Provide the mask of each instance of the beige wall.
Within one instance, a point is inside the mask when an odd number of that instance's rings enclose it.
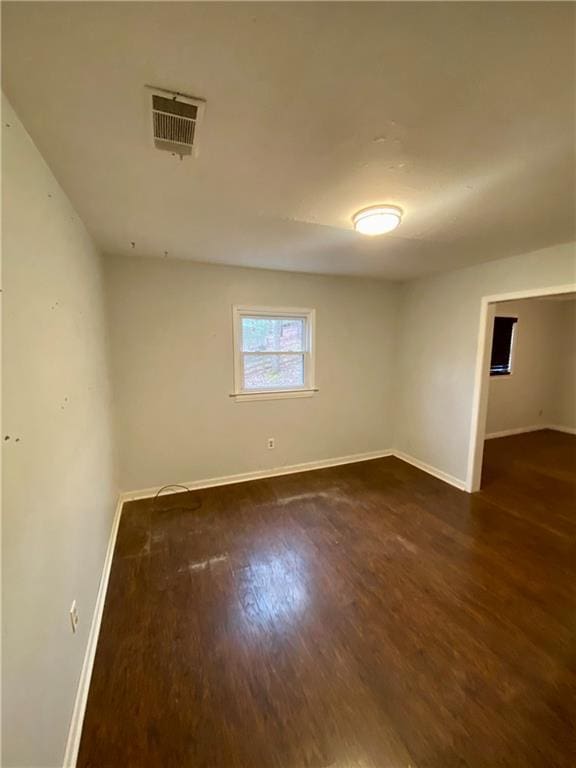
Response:
[[[465,481],[481,296],[490,294],[576,281],[575,245],[568,244],[397,286],[386,282],[239,269],[182,262],[109,257],[105,262],[112,333],[116,408],[121,461],[121,485],[124,490],[139,490],[164,483],[192,481],[394,447],[460,480]],[[321,392],[312,399],[237,403],[228,397],[232,389],[231,306],[235,304],[316,306],[318,313],[318,382]],[[504,408],[511,423],[524,418],[521,412]],[[276,437],[277,448],[269,452],[264,445],[267,437]],[[563,396],[567,408],[573,403],[569,393]],[[527,410],[540,411],[532,401]]]
[[[184,482],[392,448],[392,387],[396,371],[394,352],[399,286],[384,282],[213,266],[184,262],[111,257],[105,262],[113,345],[113,368],[123,490],[136,490],[172,482]],[[312,398],[237,403],[229,397],[233,387],[232,304],[304,307],[316,308],[317,385],[320,391]],[[274,451],[265,448],[268,436],[277,439]]]
[[[108,378],[103,293],[99,257],[86,230],[9,105],[3,101],[3,411],[2,663],[3,766],[44,768],[61,765],[114,509],[110,390]],[[77,635],[71,632],[68,611],[74,598],[77,602],[80,618]]]
[[[405,285],[401,304],[398,364],[400,368],[398,395],[396,399],[396,445],[401,451],[462,481],[466,480],[481,299],[485,295],[567,284],[576,282],[576,253],[574,244],[566,244],[411,282]]]
[[[564,413],[568,405],[568,388],[575,375],[569,376],[571,359],[573,369],[575,352],[567,331],[572,330],[566,320],[565,307],[572,303],[552,300],[528,299],[520,301],[495,304],[495,315],[509,315],[519,317],[515,332],[512,376],[494,376],[490,378],[486,430],[487,435],[509,430],[551,425],[562,425],[569,413]]]
[[[553,388],[550,406],[550,423],[570,430],[576,430],[576,300],[559,303],[558,312],[560,319],[558,329],[556,349],[558,366],[556,380]]]

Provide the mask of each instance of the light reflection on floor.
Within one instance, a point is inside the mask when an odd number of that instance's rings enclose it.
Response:
[[[248,629],[261,633],[287,631],[293,623],[300,620],[310,602],[310,592],[309,565],[306,553],[295,545],[286,547],[285,543],[281,547],[258,551],[250,556],[247,564],[235,571],[236,579],[238,618],[242,625],[242,631]]]

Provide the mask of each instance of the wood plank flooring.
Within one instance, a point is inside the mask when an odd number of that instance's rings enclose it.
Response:
[[[103,619],[78,762],[79,768],[570,768],[576,767],[576,437],[549,431],[487,441],[483,491],[471,497],[393,458],[129,503],[124,508]]]

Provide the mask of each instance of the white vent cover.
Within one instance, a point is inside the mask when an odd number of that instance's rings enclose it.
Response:
[[[198,129],[205,101],[180,94],[153,88],[151,97],[152,115],[152,126],[154,145],[159,150],[168,151],[181,157],[186,155],[197,154],[198,134]]]

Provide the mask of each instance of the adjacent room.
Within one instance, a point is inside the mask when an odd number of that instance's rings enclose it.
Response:
[[[2,2],[2,767],[25,768],[575,768],[576,757],[576,6],[573,2],[54,2]]]
[[[485,440],[491,442],[485,444],[482,489],[490,488],[500,476],[493,465],[504,459],[509,469],[512,463],[529,474],[518,483],[526,485],[530,477],[539,482],[542,470],[555,474],[569,470],[573,456],[573,437],[576,431],[576,294],[563,294],[493,304],[493,315],[489,389]]]

